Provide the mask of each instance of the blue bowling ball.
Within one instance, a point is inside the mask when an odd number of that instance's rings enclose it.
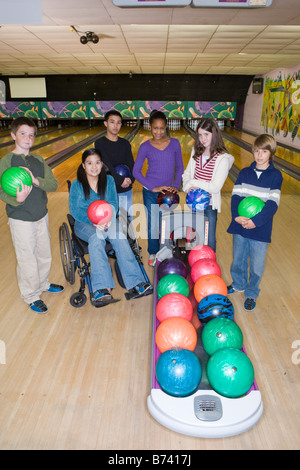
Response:
[[[199,302],[197,310],[197,315],[203,326],[215,318],[220,317],[224,317],[233,320],[234,314],[234,308],[229,298],[223,295],[219,294],[212,294],[205,297]]]
[[[131,172],[128,166],[124,164],[118,164],[120,165],[116,165],[114,168],[117,174],[124,177],[131,177]]]
[[[186,198],[186,202],[189,208],[193,211],[204,211],[207,207],[209,205],[210,199],[209,193],[200,188],[198,189],[189,191],[187,194]]]
[[[178,348],[174,348],[163,352],[158,359],[156,365],[156,375],[157,381],[164,392],[175,397],[185,397],[190,395],[196,391],[200,383],[202,375],[202,370],[200,362],[197,356],[190,350]]]
[[[185,279],[187,276],[187,268],[184,262],[177,258],[171,257],[173,258],[168,258],[162,261],[159,265],[157,269],[157,276],[159,281],[162,277],[163,277],[168,274],[178,274],[184,277]]]
[[[157,201],[160,207],[165,210],[173,210],[178,206],[179,202],[179,197],[178,193],[176,193],[169,191],[159,192],[157,199]]]

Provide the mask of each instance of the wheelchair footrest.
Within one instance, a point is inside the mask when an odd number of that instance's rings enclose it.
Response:
[[[100,308],[120,301],[122,299],[116,299],[113,298],[109,299],[99,300],[95,301],[91,300],[92,305],[97,308]]]
[[[150,289],[149,289],[144,293],[143,294],[139,293],[134,289],[133,289],[127,290],[129,291],[125,293],[125,298],[128,300],[139,298],[152,294],[153,294],[153,287]]]

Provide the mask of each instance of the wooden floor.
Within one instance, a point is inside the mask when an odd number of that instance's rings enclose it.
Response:
[[[146,402],[150,389],[150,374],[152,319],[152,296],[130,301],[125,300],[122,287],[115,288],[114,295],[123,297],[119,304],[96,310],[89,302],[81,309],[72,308],[68,298],[79,288],[78,277],[73,287],[66,283],[61,265],[58,238],[59,225],[65,221],[68,210],[68,195],[64,188],[49,196],[49,212],[53,260],[50,281],[64,284],[66,290],[58,295],[46,293],[42,297],[50,311],[45,315],[34,314],[20,298],[15,274],[16,264],[4,204],[0,204],[0,269],[2,273],[2,294],[0,321],[0,449],[85,449],[132,450],[153,449],[176,450],[235,449],[299,449],[300,421],[300,352],[299,235],[300,228],[299,215],[300,195],[284,193],[274,221],[273,238],[268,250],[265,270],[256,309],[252,313],[243,311],[243,293],[230,296],[235,308],[236,319],[244,334],[244,344],[255,369],[255,377],[262,394],[264,409],[263,415],[254,428],[238,436],[221,439],[202,439],[185,436],[164,428],[152,418],[148,411]],[[221,267],[224,281],[230,282],[229,270],[232,257],[231,236],[225,232],[230,222],[230,191],[224,191],[222,198],[222,211],[218,218],[217,233],[217,260]],[[152,280],[154,271],[147,265],[146,240],[140,239],[145,267]],[[141,204],[141,191],[135,190],[134,201]]]

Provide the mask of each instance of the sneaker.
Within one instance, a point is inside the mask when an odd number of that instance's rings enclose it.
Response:
[[[94,291],[92,295],[92,300],[97,302],[98,301],[104,301],[111,300],[112,298],[112,296],[108,290],[109,289],[99,289],[95,291]]]
[[[32,310],[37,313],[46,313],[48,310],[47,306],[45,304],[42,300],[38,300],[34,302],[33,302],[29,305]]]
[[[134,287],[133,286],[133,290],[139,295],[137,296],[142,296],[147,295],[148,292],[149,294],[151,290],[152,292],[152,286],[150,283],[146,282],[142,282],[140,283]]]
[[[64,287],[63,286],[51,283],[48,289],[47,288],[47,292],[54,293],[59,293],[63,291],[64,289]]]
[[[154,267],[156,262],[156,255],[154,254],[150,254],[152,255],[149,255],[148,265]]]
[[[244,309],[247,311],[251,311],[255,309],[256,304],[256,300],[251,298],[247,298],[244,303]]]
[[[228,290],[227,294],[233,294],[235,292],[244,292],[244,290],[239,290],[233,287],[232,283],[231,285],[227,286],[227,292]]]

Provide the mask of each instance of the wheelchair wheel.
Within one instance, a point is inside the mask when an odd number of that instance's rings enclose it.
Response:
[[[81,292],[76,292],[71,296],[70,301],[71,305],[76,308],[79,308],[85,305],[87,298],[85,294]]]
[[[60,248],[61,258],[64,274],[67,281],[72,285],[75,281],[75,271],[76,265],[74,256],[72,243],[68,227],[66,223],[63,223],[59,229],[59,236]]]

